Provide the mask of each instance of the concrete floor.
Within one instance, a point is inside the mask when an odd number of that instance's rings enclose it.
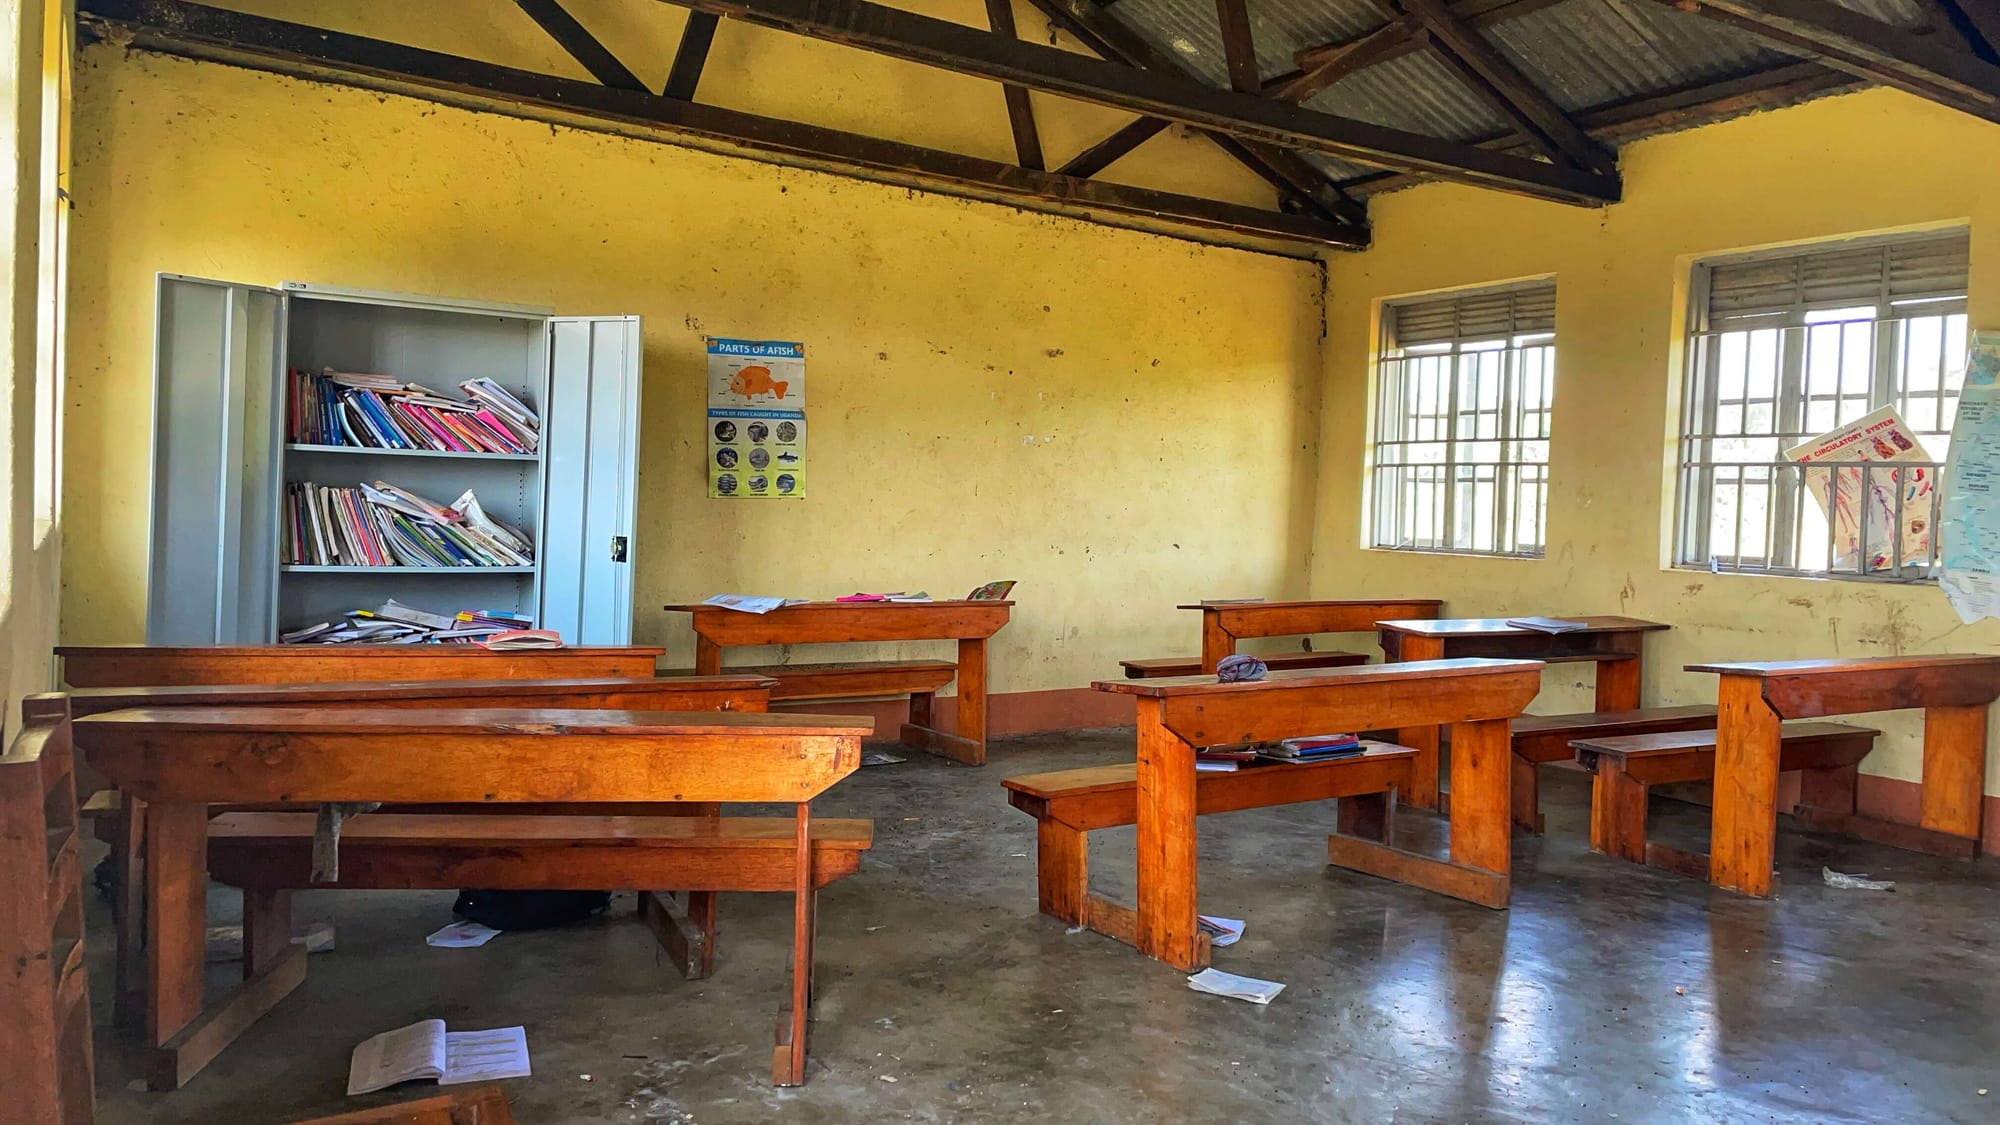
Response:
[[[1032,822],[1006,805],[998,781],[1008,775],[1132,758],[1130,731],[1001,740],[983,771],[923,760],[862,771],[816,805],[822,815],[873,816],[877,842],[859,874],[822,894],[819,952],[821,999],[806,1087],[771,1088],[768,1060],[789,935],[789,898],[725,895],[719,969],[710,981],[685,983],[664,963],[622,896],[611,916],[572,930],[504,935],[480,950],[429,950],[422,937],[449,919],[450,894],[305,894],[302,913],[338,919],[338,950],[314,957],[306,984],[177,1094],[136,1093],[137,1057],[109,1029],[107,960],[97,949],[101,1122],[272,1122],[420,1097],[428,1085],[353,1100],[342,1096],[349,1051],[365,1036],[429,1016],[463,1029],[525,1024],[537,1074],[506,1085],[522,1122],[999,1121],[1634,1122],[1723,1121],[1904,1122],[2000,1120],[1999,864],[1963,865],[1795,830],[1780,835],[1781,893],[1761,903],[1590,854],[1584,843],[1588,793],[1579,776],[1549,775],[1547,837],[1516,839],[1513,909],[1498,913],[1322,866],[1330,809],[1306,806],[1202,818],[1203,911],[1248,919],[1244,940],[1217,953],[1216,966],[1288,985],[1268,1008],[1190,992],[1178,973],[1091,933],[1073,934],[1035,912]],[[1096,889],[1130,901],[1132,831],[1093,836]],[[1700,846],[1706,810],[1660,801],[1654,816],[1670,842]],[[1821,865],[1898,880],[1895,893],[1832,890],[1821,882]],[[92,944],[104,947],[109,923],[99,907]],[[1436,826],[1411,815],[1404,826],[1422,837]],[[227,917],[232,896],[216,892],[214,913]]]

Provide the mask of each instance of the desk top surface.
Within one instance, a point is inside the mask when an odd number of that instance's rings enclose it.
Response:
[[[78,738],[144,726],[149,732],[179,732],[240,735],[279,734],[350,736],[389,735],[463,736],[481,738],[508,736],[575,737],[580,736],[631,737],[718,734],[747,739],[760,733],[779,737],[863,735],[874,731],[873,717],[790,713],[690,712],[607,710],[450,708],[383,710],[348,706],[319,709],[248,707],[135,708],[77,719]]]
[[[144,654],[218,656],[271,656],[385,658],[392,657],[414,658],[545,657],[559,658],[566,654],[603,656],[608,655],[664,655],[665,648],[646,646],[564,646],[559,648],[494,650],[471,644],[432,644],[428,645],[358,644],[327,645],[295,644],[168,646],[140,644],[59,646],[53,651],[62,657],[117,656]]]
[[[1375,606],[1442,607],[1443,599],[1381,598],[1377,599],[1302,600],[1257,600],[1229,601],[1207,604],[1199,603],[1181,604],[1175,608],[1208,612],[1231,611],[1325,609],[1331,610],[1354,607]]]
[[[1272,671],[1263,680],[1220,683],[1212,674],[1138,680],[1128,679],[1097,681],[1092,686],[1099,691],[1158,698],[1250,692],[1285,691],[1334,687],[1357,687],[1415,681],[1528,672],[1539,673],[1543,666],[1540,661],[1473,658],[1461,658],[1389,664],[1363,665],[1338,668]]]
[[[1815,659],[1780,661],[1723,662],[1686,665],[1686,671],[1771,678],[1782,678],[1849,673],[1859,674],[1904,671],[1918,671],[1928,668],[1958,668],[1988,666],[2000,672],[2000,655],[1970,654],[1939,654],[1931,655],[1887,656],[1844,659]]]
[[[699,691],[720,692],[766,690],[777,681],[758,674],[652,678],[600,678],[337,682],[313,683],[124,686],[68,689],[73,712],[79,715],[142,707],[301,705],[317,702],[359,704],[382,701],[445,698],[470,700],[491,699],[504,706],[507,700],[530,696],[585,696],[612,693],[658,695]]]
[[[1561,633],[1550,633],[1509,625],[1505,617],[1383,621],[1378,624],[1381,630],[1447,639],[1459,637],[1521,636],[1557,638],[1561,637],[1665,630],[1672,627],[1668,624],[1615,615],[1575,615],[1556,618],[1560,620],[1585,623],[1585,628]]]
[[[714,612],[768,618],[784,614],[796,614],[803,611],[846,610],[870,611],[891,609],[913,611],[962,609],[968,607],[1013,607],[1015,601],[1002,599],[936,599],[927,601],[813,601],[779,607],[761,614],[703,603],[668,604],[662,607],[667,612],[707,613]]]

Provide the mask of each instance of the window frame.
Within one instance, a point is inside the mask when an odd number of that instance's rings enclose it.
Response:
[[[1952,317],[1967,315],[1970,275],[1955,297],[1898,297],[1890,290],[1890,249],[1970,237],[1969,227],[1957,227],[1832,239],[1758,252],[1714,255],[1691,264],[1682,369],[1681,414],[1676,436],[1672,568],[1712,572],[1896,583],[1935,583],[1937,566],[1902,560],[1902,569],[1879,569],[1858,558],[1852,569],[1840,567],[1830,545],[1824,568],[1800,564],[1804,504],[1803,469],[1788,469],[1783,450],[1812,439],[1810,409],[1827,394],[1815,391],[1806,368],[1815,328],[1867,324],[1872,336],[1864,414],[1885,406],[1905,407],[1914,398],[1935,397],[1934,430],[1911,424],[1919,437],[1950,439],[1949,411],[1955,412],[1958,390],[1950,385]],[[1714,274],[1717,268],[1794,261],[1874,249],[1884,254],[1880,288],[1873,300],[1811,302],[1801,294],[1788,308],[1759,323],[1718,324],[1711,316]],[[1715,357],[1725,333],[1746,333],[1745,348],[1755,347],[1753,333],[1776,331],[1770,431],[1756,434],[1747,427],[1751,403],[1764,397],[1750,395],[1748,371],[1738,405],[1744,414],[1740,433],[1722,433],[1719,420],[1725,377]],[[1762,552],[1744,554],[1740,507],[1736,555],[1723,556],[1712,553],[1718,469],[1736,465],[1747,470],[1769,465],[1765,478],[1768,531]],[[1938,317],[1939,357],[1935,388],[1910,387],[1909,338],[1913,321]],[[1730,438],[1775,440],[1779,455],[1770,462],[1718,460],[1714,446]],[[1818,313],[1873,307],[1873,318],[1812,319]],[[1856,396],[1844,390],[1838,369],[1832,396],[1837,428],[1840,404]],[[1747,474],[1738,472],[1737,504],[1742,505]],[[1886,467],[1942,465],[1938,462],[1885,462]],[[1932,558],[1937,551],[1933,521]],[[1932,512],[1938,502],[1933,482]]]
[[[1377,344],[1371,357],[1374,394],[1371,401],[1364,536],[1366,549],[1507,559],[1538,559],[1546,557],[1549,474],[1556,362],[1555,310],[1559,292],[1553,275],[1383,299],[1377,307]],[[1420,306],[1452,301],[1455,319],[1464,316],[1464,302],[1504,295],[1510,299],[1505,336],[1469,332],[1456,324],[1450,339],[1405,346],[1397,337],[1398,313]],[[1473,527],[1464,546],[1457,543],[1460,491],[1486,484],[1492,488],[1491,547],[1477,546],[1478,529]],[[1466,380],[1465,359],[1499,354],[1494,405],[1460,408]],[[1447,361],[1440,379],[1444,400],[1422,415],[1421,395],[1406,362],[1429,358]],[[1412,487],[1434,487],[1439,537],[1413,530],[1415,506],[1404,501]],[[1548,302],[1548,328],[1521,332],[1519,301],[1523,296]],[[1524,544],[1517,512],[1524,487],[1535,492],[1532,544]],[[1432,464],[1408,460],[1409,446],[1443,445],[1443,460]],[[1432,419],[1443,433],[1435,441],[1413,436],[1413,415]],[[1476,460],[1465,457],[1466,447],[1483,444],[1499,447],[1496,459]],[[1537,379],[1542,389],[1538,405],[1524,405],[1524,379]],[[1493,435],[1479,436],[1477,423],[1484,414],[1492,417]],[[1539,460],[1521,456],[1523,447],[1537,444],[1544,450]],[[1413,480],[1410,470],[1435,470],[1434,481]],[[1539,435],[1523,436],[1535,416],[1540,416]],[[1388,428],[1392,406],[1398,419],[1393,433]],[[1484,373],[1472,374],[1475,395]],[[1392,460],[1384,455],[1393,448],[1401,455]],[[1529,371],[1524,356],[1536,356]],[[1490,477],[1482,481],[1479,470],[1490,470]],[[1471,434],[1458,432],[1470,422]]]

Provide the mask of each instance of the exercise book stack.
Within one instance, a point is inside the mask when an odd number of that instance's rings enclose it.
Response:
[[[470,489],[449,506],[442,506],[412,491],[379,481],[350,488],[323,486],[307,481],[287,483],[280,549],[282,562],[289,566],[455,568],[531,566],[534,560],[533,546],[524,534],[488,516]]]
[[[557,645],[523,643],[521,637],[535,634],[531,617],[499,610],[464,610],[451,614],[435,613],[405,605],[392,599],[375,609],[351,609],[339,621],[325,621],[281,634],[280,641],[286,644],[368,644],[485,643],[507,648],[532,647],[553,647]]]
[[[477,378],[458,384],[467,399],[454,399],[416,383],[405,383],[389,375],[338,372],[329,368],[320,374],[291,369],[287,440],[298,445],[526,456],[535,452],[540,442],[540,421],[533,410],[491,379]]]

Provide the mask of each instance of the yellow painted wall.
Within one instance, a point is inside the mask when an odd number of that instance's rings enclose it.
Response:
[[[1569,208],[1451,186],[1427,186],[1373,200],[1375,248],[1330,260],[1321,478],[1310,585],[1314,596],[1442,596],[1453,615],[1620,612],[1674,624],[1648,646],[1647,704],[1713,702],[1716,678],[1680,671],[1687,662],[2000,649],[2000,622],[1962,626],[1937,589],[1668,570],[1666,541],[1687,275],[1694,258],[1730,251],[1928,224],[1973,223],[1972,320],[1976,328],[2000,322],[2000,128],[1895,92],[1871,91],[1635,143],[1621,153],[1626,203],[1599,210]],[[1374,335],[1383,298],[1545,274],[1556,276],[1558,353],[1546,559],[1521,561],[1363,550],[1364,460]],[[1889,736],[1863,767],[1869,773],[1914,780],[1920,767],[1917,717],[1904,713],[1880,718]],[[1586,665],[1551,671],[1537,711],[1588,709]],[[1989,792],[2000,792],[2000,770],[1989,770]]]
[[[1075,687],[1116,671],[1117,658],[1195,651],[1196,624],[1170,606],[1195,595],[1300,593],[1310,536],[1322,286],[1318,265],[1037,215],[1006,208],[156,55],[92,46],[79,60],[66,497],[72,520],[64,574],[64,638],[81,644],[142,638],[154,272],[167,271],[269,284],[292,280],[553,306],[565,312],[643,314],[646,362],[635,634],[692,662],[684,627],[669,628],[657,606],[725,590],[825,597],[861,589],[908,588],[956,597],[988,578],[1021,579],[1015,621],[995,642],[996,691]],[[811,367],[812,496],[801,502],[708,501],[703,474],[703,333],[807,341]]]
[[[9,411],[0,431],[0,499],[5,515],[0,528],[0,702],[0,726],[9,738],[18,728],[19,697],[51,687],[51,647],[57,632],[57,582],[60,545],[58,510],[54,502],[54,431],[41,425],[58,393],[45,325],[54,323],[55,184],[61,156],[44,150],[45,139],[53,144],[66,90],[65,35],[49,38],[49,30],[67,27],[69,4],[25,1],[0,4],[0,148],[11,168],[0,180],[0,243],[7,251],[0,319],[0,382]]]

